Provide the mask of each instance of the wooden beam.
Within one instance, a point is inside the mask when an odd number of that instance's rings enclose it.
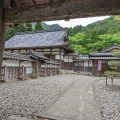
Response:
[[[38,21],[53,20],[68,19],[84,17],[89,17],[105,15],[119,15],[120,13],[120,1],[118,0],[59,0],[58,2],[54,2],[47,4],[41,5],[29,6],[21,7],[10,9],[6,9],[5,12],[6,23],[14,23]]]
[[[3,54],[4,50],[5,36],[5,25],[3,17],[4,13],[4,0],[1,0],[0,3],[0,80],[1,78],[1,70],[2,66]]]

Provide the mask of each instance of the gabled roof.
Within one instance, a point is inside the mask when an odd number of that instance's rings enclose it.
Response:
[[[120,51],[120,46],[116,44],[115,44],[109,48],[106,49],[99,52],[97,51],[90,53],[89,57],[91,58],[89,59],[120,59],[120,58],[119,58],[112,56],[111,51],[117,49],[119,49]]]
[[[15,53],[12,53],[4,51],[3,56],[3,58],[17,60],[30,61],[35,61],[32,59],[31,58],[29,55],[23,55]]]
[[[120,46],[116,44],[114,44],[114,45],[106,49],[99,52],[97,51],[90,53],[89,57],[90,56],[104,56],[102,57],[107,56],[112,56],[111,53],[112,50],[116,49],[120,49]]]
[[[32,50],[28,50],[30,51],[28,53],[33,56],[40,59],[47,60],[50,58],[45,57],[44,54],[40,53],[41,52],[36,52]]]
[[[10,39],[9,40],[5,42],[5,49],[13,49],[18,48],[16,49],[25,48],[42,48],[56,46],[62,46],[69,45],[69,42],[64,39],[67,38],[67,31],[64,29],[60,29],[62,30],[56,30],[36,31],[28,32],[18,33]]]
[[[120,45],[116,44],[114,44],[114,45],[106,49],[101,51],[102,52],[110,52],[115,49],[120,49]]]

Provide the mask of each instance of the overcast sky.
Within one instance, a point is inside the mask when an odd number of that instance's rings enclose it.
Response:
[[[57,21],[53,21],[45,22],[46,23],[49,25],[54,24],[58,24],[64,28],[65,27],[73,27],[77,25],[87,26],[87,25],[97,21],[105,19],[109,17],[110,16],[103,16],[99,17],[86,18],[72,19],[68,20],[70,21],[61,20]]]

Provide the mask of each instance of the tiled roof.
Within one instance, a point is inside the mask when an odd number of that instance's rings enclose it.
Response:
[[[45,60],[46,63],[51,64],[59,65],[60,63],[56,61],[50,60]]]
[[[120,49],[120,45],[116,44],[114,44],[114,45],[106,49],[101,51],[102,52],[111,52],[111,50],[116,49]]]
[[[41,52],[36,52],[32,50],[28,50],[30,51],[28,53],[33,56],[34,56],[40,59],[47,60],[50,58],[45,57],[44,54],[40,53]]]
[[[90,56],[112,56],[110,52],[102,52],[104,53],[100,52],[93,52],[95,53],[91,53]]]
[[[89,60],[89,56],[87,55],[79,55],[74,59],[75,61],[80,60]]]
[[[6,50],[8,48],[12,48],[10,49],[15,48],[39,48],[51,46],[61,46],[70,44],[67,42],[69,41],[64,41],[64,38],[67,37],[67,31],[64,29],[60,29],[62,30],[53,30],[49,31],[51,30],[41,31],[35,31],[29,32],[19,33],[12,37],[12,38],[5,42],[5,46]]]
[[[30,61],[34,61],[35,60],[31,59],[29,55],[23,55],[15,53],[12,53],[4,51],[3,56],[3,58],[9,59],[18,60]]]

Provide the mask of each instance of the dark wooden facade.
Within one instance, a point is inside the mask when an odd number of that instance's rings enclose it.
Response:
[[[105,71],[107,71],[111,70],[108,65],[108,61],[115,60],[120,60],[120,58],[119,58],[112,56],[111,51],[114,50],[118,49],[116,50],[120,49],[120,46],[116,44],[115,44],[109,48],[106,49],[99,52],[94,52],[89,55],[90,60],[92,60],[93,66],[92,70],[93,74],[93,75],[98,76],[103,76]],[[102,62],[101,66],[101,70],[98,70],[98,61],[101,61]]]

